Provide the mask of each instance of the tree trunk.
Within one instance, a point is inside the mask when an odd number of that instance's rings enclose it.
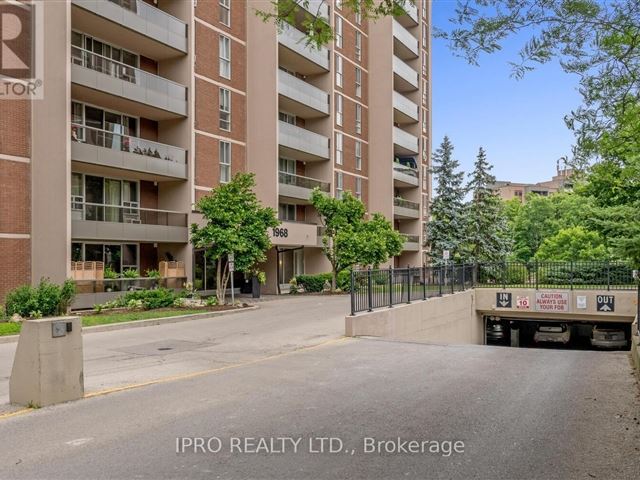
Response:
[[[219,259],[218,262],[216,275],[217,281],[216,295],[218,302],[218,304],[223,305],[225,304],[226,296],[226,289],[229,278],[229,274],[227,270],[228,266],[228,262],[223,269],[222,264],[222,260]]]
[[[335,265],[332,265],[332,275],[331,288],[331,292],[333,292],[336,290],[337,282],[337,270]]]

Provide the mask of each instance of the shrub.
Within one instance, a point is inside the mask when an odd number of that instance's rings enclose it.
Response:
[[[116,279],[118,278],[118,274],[109,266],[106,266],[104,270],[104,279]]]
[[[27,285],[19,287],[9,293],[6,299],[6,313],[10,316],[17,314],[24,318],[31,317],[33,318],[45,316],[52,316],[66,313],[75,295],[75,284],[72,280],[68,280],[61,286],[52,283],[46,279],[42,279],[37,287],[32,287]]]
[[[173,306],[176,299],[181,297],[172,290],[161,288],[154,290],[142,290],[129,292],[121,298],[124,306],[128,306],[132,300],[137,301],[141,301],[142,307],[147,310],[169,307]]]
[[[351,274],[350,270],[343,270],[338,273],[337,278],[336,287],[340,290],[346,292],[350,292],[351,288]]]
[[[140,278],[140,275],[137,269],[125,269],[122,275],[122,279],[123,278],[131,279]]]
[[[160,274],[159,270],[155,269],[150,269],[146,271],[146,277],[155,279],[159,279],[161,275]]]
[[[300,275],[296,276],[297,284],[304,287],[305,292],[322,292],[325,282],[327,281],[331,282],[332,277],[332,273],[320,273],[322,274],[308,275]]]
[[[209,296],[205,301],[205,305],[209,307],[218,305],[218,301],[216,296]]]

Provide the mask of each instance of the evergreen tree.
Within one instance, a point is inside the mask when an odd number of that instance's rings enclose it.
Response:
[[[466,189],[472,193],[472,197],[467,206],[467,236],[465,246],[467,259],[476,262],[492,262],[504,260],[510,249],[509,229],[503,203],[499,197],[489,188],[495,181],[495,177],[490,173],[493,167],[488,163],[484,149],[480,147],[474,166],[474,171],[469,175],[470,179]]]
[[[464,172],[458,171],[460,163],[452,157],[454,146],[446,135],[439,148],[434,152],[432,172],[436,178],[437,184],[430,211],[431,219],[427,225],[427,238],[430,249],[431,259],[434,264],[442,263],[443,250],[449,250],[451,261],[459,261],[463,259],[464,252],[462,249],[466,231],[466,214],[464,202],[466,191],[463,185],[464,179]]]

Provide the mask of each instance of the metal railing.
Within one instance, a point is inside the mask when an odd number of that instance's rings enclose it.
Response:
[[[478,264],[477,279],[477,287],[496,287],[547,288],[587,289],[625,290],[635,288],[636,283],[633,277],[633,267],[625,262],[601,261],[547,262],[532,261],[527,263],[519,262],[509,262],[485,264]]]
[[[153,209],[141,208],[134,206],[125,206],[109,205],[85,202],[81,202],[76,198],[71,201],[72,215],[72,219],[78,220],[122,223],[165,226],[188,227],[188,222],[187,213]]]
[[[187,155],[186,150],[176,147],[131,136],[76,124],[71,124],[71,139],[75,142],[146,156],[163,160],[182,164],[186,163]]]
[[[396,172],[408,175],[417,178],[415,179],[419,178],[419,173],[417,169],[403,165],[398,162],[394,162],[393,166],[393,170]]]
[[[294,174],[283,172],[279,172],[279,183],[282,184],[291,185],[307,189],[313,189],[317,187],[324,192],[330,192],[330,184],[325,182],[320,181],[315,179]]]
[[[351,302],[351,316],[358,312],[371,311],[376,308],[389,307],[400,304],[408,304],[414,301],[427,299],[457,292],[472,288],[474,280],[474,265],[470,264],[452,265],[380,269],[352,270],[350,282]]]
[[[399,207],[406,208],[414,210],[418,210],[421,208],[420,207],[419,203],[418,203],[403,199],[404,198],[395,197],[394,200],[394,206]]]
[[[173,277],[169,278],[124,278],[112,279],[90,280],[75,280],[77,294],[88,294],[118,292],[124,292],[138,290],[150,290],[159,288],[180,289],[184,288],[187,281],[187,277]]]
[[[123,8],[156,25],[174,33],[187,36],[187,25],[177,18],[168,13],[141,0],[108,0],[111,2]]]
[[[162,77],[94,53],[76,46],[71,46],[71,63],[125,81],[156,92],[164,94],[174,99],[187,101],[187,87]]]

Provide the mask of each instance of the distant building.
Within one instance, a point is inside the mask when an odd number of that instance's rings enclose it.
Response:
[[[571,168],[560,168],[558,163],[556,175],[551,180],[535,183],[519,183],[507,181],[497,181],[491,186],[492,190],[500,196],[504,200],[510,200],[517,197],[524,204],[527,194],[533,193],[545,196],[555,193],[565,188],[570,186],[570,182],[573,172]]]

